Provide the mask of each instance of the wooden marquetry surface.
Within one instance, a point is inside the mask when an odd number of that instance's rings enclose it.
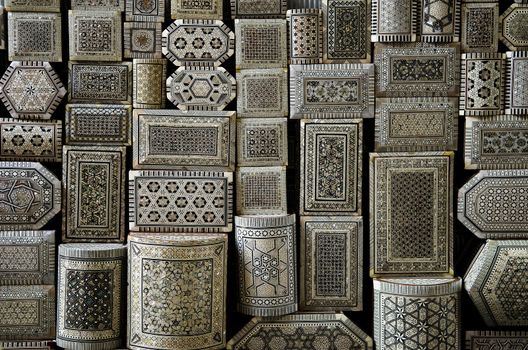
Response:
[[[287,188],[288,212],[294,212],[298,211],[300,185],[299,180],[299,165],[300,159],[299,140],[300,120],[288,120],[288,151]],[[459,221],[455,219],[453,232],[454,244],[454,270],[456,275],[461,276],[465,273],[483,242],[463,226]],[[236,265],[231,262],[234,249],[234,236],[230,236],[229,241],[229,256],[230,262],[227,269],[228,292],[226,314],[227,319],[226,340],[230,339],[250,321],[251,317],[236,312],[236,301],[235,292],[238,282],[236,276]],[[372,282],[368,275],[368,263],[363,265],[363,289],[364,310],[353,312],[345,311],[346,316],[369,335],[373,336],[373,325]],[[455,154],[454,165],[455,172],[453,190],[455,197],[459,188],[475,174],[477,170],[463,170],[464,165],[463,154],[463,122],[461,122],[458,134],[458,150]],[[464,316],[462,320],[462,331],[469,331],[489,329],[484,322],[478,311],[467,295],[463,291],[461,303]],[[364,189],[368,189],[368,152],[374,152],[374,119],[363,119],[363,164],[364,174],[362,180]],[[0,343],[5,349],[47,349],[45,342],[27,340],[17,342],[5,341]],[[61,213],[47,223],[41,230],[56,230],[57,244],[60,240]],[[68,78],[67,63],[51,63],[63,83],[67,86]],[[70,5],[61,1],[63,21],[62,26],[63,34],[67,39],[67,19],[65,14]],[[59,179],[61,178],[61,165],[57,163],[45,163],[46,167]],[[66,102],[64,98],[51,118],[57,120],[63,119]],[[235,78],[235,59],[232,57],[221,65]],[[7,51],[0,51],[0,70],[5,71],[10,63],[7,59]],[[224,22],[234,33],[235,29],[234,22],[228,19],[229,13],[224,0]],[[369,215],[368,201],[368,191],[363,191],[362,196],[364,218]],[[501,15],[512,4],[513,0],[499,2]],[[63,43],[63,59],[67,60],[69,56],[68,43]],[[127,163],[127,170],[131,169],[132,159],[132,151],[128,148]],[[225,111],[236,111],[236,99],[226,106]],[[169,13],[168,7],[165,12],[167,16],[162,28],[166,27],[172,22],[168,19]],[[0,108],[3,117],[9,117],[9,113],[1,103]],[[499,52],[505,52],[509,49],[499,41]],[[168,75],[172,74],[177,68],[168,63]],[[363,236],[366,240],[369,233],[369,227],[365,224]],[[84,102],[95,104],[101,102],[89,97]],[[368,256],[368,244],[363,246],[364,258]],[[126,141],[118,140],[112,145],[123,145]],[[115,99],[108,99],[108,103],[114,103],[120,101]],[[168,103],[166,108],[171,109],[177,108]],[[281,1],[266,1],[266,3],[281,3]],[[128,93],[132,94],[132,79]],[[285,9],[279,17],[285,18]],[[132,103],[131,98],[125,105]],[[251,1],[237,1],[241,3]]]

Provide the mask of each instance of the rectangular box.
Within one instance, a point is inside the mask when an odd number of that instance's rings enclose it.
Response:
[[[88,241],[101,242],[124,242],[124,215],[125,175],[126,147],[65,146],[63,150],[64,154],[63,175],[63,242],[84,242]]]
[[[131,231],[156,232],[227,232],[232,231],[233,213],[233,173],[229,172],[169,171],[130,171],[129,176],[129,226]]]
[[[353,119],[347,120],[332,119],[334,120],[301,120],[301,166],[300,215],[361,215],[362,161],[362,121]]]
[[[149,110],[135,109],[133,115],[133,169],[178,169],[193,170],[206,168],[210,170],[233,170],[235,162],[236,122],[235,112],[195,111],[161,110]]]
[[[429,153],[370,153],[370,241],[371,276],[390,276],[401,275],[410,276],[451,275],[453,271],[453,166],[454,152],[431,152]]]

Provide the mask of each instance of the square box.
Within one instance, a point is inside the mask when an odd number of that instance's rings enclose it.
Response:
[[[237,165],[242,166],[284,166],[288,165],[288,143],[287,118],[264,118],[262,119],[239,119],[237,122]]]
[[[237,195],[236,202],[237,215],[287,215],[286,172],[286,167],[242,167],[237,169],[236,176],[236,191]]]
[[[124,40],[123,44],[124,48],[124,58],[162,58],[161,46],[162,28],[162,24],[157,22],[124,22]]]
[[[73,11],[69,10],[69,42],[70,60],[97,61],[121,61],[122,57],[122,42],[121,13],[117,11]]]
[[[8,41],[8,57],[10,61],[34,61],[57,62],[62,62],[61,20],[60,13],[19,12],[8,12],[8,30],[9,34]]]
[[[287,69],[278,68],[276,69],[244,69],[237,73],[237,113],[239,117],[277,117],[288,116],[288,80]]]
[[[270,19],[266,20],[260,19],[243,19],[235,21],[235,35],[237,39],[236,52],[236,69],[267,68],[283,68],[287,67],[288,61],[287,52],[287,33],[286,20],[282,19]]]

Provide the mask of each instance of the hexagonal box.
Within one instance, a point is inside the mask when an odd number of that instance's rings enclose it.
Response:
[[[528,326],[528,241],[522,240],[488,240],[474,259],[465,277],[465,288],[488,326]]]
[[[167,98],[181,110],[222,110],[233,100],[236,95],[236,79],[222,67],[181,67],[167,79]]]
[[[59,77],[48,62],[42,62],[16,61],[10,64],[0,81],[0,98],[13,118],[50,119],[53,113],[62,100],[66,93],[66,91]]]

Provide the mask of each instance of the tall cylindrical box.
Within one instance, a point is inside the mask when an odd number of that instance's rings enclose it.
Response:
[[[381,350],[431,349],[448,350],[456,350],[461,349],[461,333],[460,294],[463,281],[459,278],[384,278],[374,280],[374,338],[375,348]]]
[[[99,350],[114,349],[120,347],[125,324],[122,320],[124,314],[126,273],[126,246],[119,244],[106,244],[81,243],[77,244],[63,244],[59,246],[58,269],[57,323],[57,334],[56,341],[58,345],[64,348],[78,350]]]
[[[238,258],[239,286],[238,311],[247,314],[257,316],[278,316],[296,312],[298,307],[296,273],[295,215],[288,215],[284,216],[253,216],[235,217],[235,235]]]
[[[227,236],[223,234],[181,234],[135,233],[129,236],[128,334],[127,335],[128,349],[153,349],[164,350],[223,349],[226,343],[225,324],[227,257]]]

